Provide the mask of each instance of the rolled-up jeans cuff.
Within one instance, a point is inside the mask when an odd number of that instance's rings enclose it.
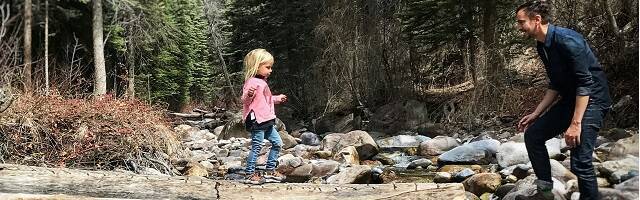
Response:
[[[538,179],[534,181],[534,185],[536,185],[538,190],[543,191],[551,191],[553,188],[553,182],[550,182]]]

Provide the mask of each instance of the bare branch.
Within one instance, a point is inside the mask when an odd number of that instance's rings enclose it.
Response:
[[[617,40],[622,40],[622,36],[614,15],[610,6],[608,2],[608,0],[601,0],[602,6],[604,7],[609,23],[608,23],[612,32],[613,32]]]
[[[10,14],[10,6],[3,2],[4,3],[0,4],[0,39],[2,39],[6,33],[6,27],[8,23]],[[5,5],[6,7],[6,13],[5,10]]]

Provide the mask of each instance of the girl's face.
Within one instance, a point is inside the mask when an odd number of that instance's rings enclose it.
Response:
[[[260,63],[260,64],[258,68],[257,73],[257,74],[262,76],[266,78],[271,74],[272,70],[273,61],[267,61]]]

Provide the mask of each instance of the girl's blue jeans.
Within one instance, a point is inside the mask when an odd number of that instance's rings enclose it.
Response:
[[[266,165],[266,170],[274,170],[276,166],[278,156],[283,144],[278,132],[273,125],[265,130],[251,130],[251,150],[248,156],[247,161],[247,165],[245,170],[246,174],[251,174],[255,172],[257,158],[262,148],[263,144],[263,140],[266,138],[271,144],[271,148],[268,154],[268,157]]]

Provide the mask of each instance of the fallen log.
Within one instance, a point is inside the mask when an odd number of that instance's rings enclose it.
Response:
[[[95,171],[59,168],[49,168],[4,164],[0,164],[0,198],[5,199],[96,199],[105,198],[128,199],[293,199],[320,199],[324,200],[343,199],[440,199],[465,200],[465,192],[462,185],[458,183],[445,184],[425,183],[373,184],[368,185],[360,184],[324,184],[290,183],[255,185],[248,185],[232,181],[220,181],[197,177],[142,175],[110,171]]]
[[[171,115],[175,117],[188,118],[188,119],[203,118],[220,118],[225,117],[225,113],[168,113]]]
[[[213,107],[214,111],[209,111],[196,108],[192,110],[194,112],[190,113],[169,113],[170,116],[190,119],[202,119],[207,118],[222,119],[229,118],[232,114],[227,112],[227,110],[223,108]]]

